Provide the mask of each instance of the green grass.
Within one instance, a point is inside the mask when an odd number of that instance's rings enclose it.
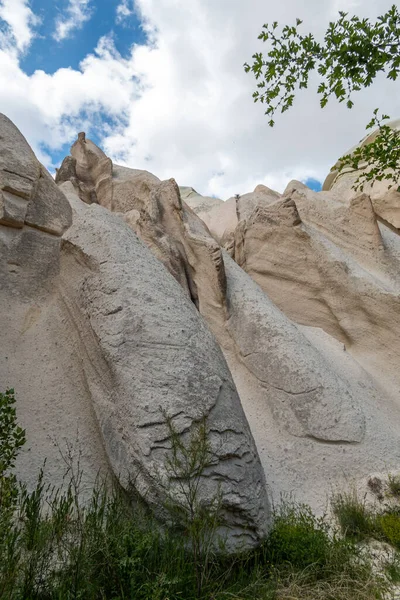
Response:
[[[389,495],[397,499],[400,499],[400,476],[394,476],[390,474],[389,473],[387,486]]]
[[[365,501],[360,501],[355,492],[354,492],[350,494],[340,494],[335,496],[332,501],[333,512],[336,517],[342,533],[346,539],[363,540],[373,539],[388,543],[396,550],[400,550],[400,506],[397,502],[397,496],[391,492],[392,502],[373,506],[368,506]],[[391,481],[389,476],[387,487],[390,487]]]
[[[371,536],[374,530],[374,516],[371,511],[367,506],[365,500],[360,500],[355,492],[349,493],[338,494],[333,497],[331,502],[333,513],[337,519],[342,532],[345,537],[355,539],[364,539]]]
[[[396,585],[400,585],[400,557],[397,553],[392,559],[386,562],[385,566],[385,570],[388,577],[391,582]]]
[[[306,505],[284,505],[276,512],[274,525],[268,538],[258,549],[236,556],[213,554],[207,565],[207,574],[198,590],[198,569],[186,540],[172,531],[164,531],[144,508],[132,503],[122,492],[107,493],[105,486],[99,485],[88,504],[81,506],[71,487],[65,493],[50,491],[43,486],[43,478],[39,477],[37,489],[32,493],[20,490],[13,520],[2,524],[0,554],[0,598],[9,600],[132,599],[138,600],[251,599],[277,600],[287,598],[314,598],[342,600],[382,598],[381,581],[374,576],[367,560],[360,557],[355,545],[332,534],[325,518],[315,518]]]
[[[172,521],[169,528],[162,527],[144,505],[125,493],[116,484],[113,489],[99,481],[89,500],[82,502],[79,492],[79,476],[73,474],[67,489],[57,490],[45,486],[43,472],[39,474],[35,490],[29,492],[17,482],[13,470],[16,457],[25,440],[25,432],[19,428],[16,419],[14,394],[11,390],[0,398],[0,600],[308,600],[382,600],[389,586],[389,576],[394,581],[397,575],[397,564],[387,565],[387,579],[374,574],[368,554],[360,552],[353,538],[365,532],[371,516],[355,502],[349,506],[345,496],[336,505],[336,514],[342,521],[343,535],[332,530],[326,517],[316,518],[308,506],[284,502],[275,512],[272,528],[267,539],[257,549],[236,555],[227,555],[217,537],[219,519],[218,502],[207,513],[198,499],[197,492],[203,467],[207,464],[209,453],[206,424],[202,423],[186,446],[177,438],[166,467],[179,482],[180,494],[176,503],[173,488],[166,488]],[[400,542],[397,517],[393,512],[379,515],[374,526],[396,545]],[[171,428],[171,440],[177,437]]]

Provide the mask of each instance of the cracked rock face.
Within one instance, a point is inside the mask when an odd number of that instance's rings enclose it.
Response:
[[[8,275],[0,292],[4,354],[0,359],[0,373],[6,384],[20,390],[19,411],[34,451],[22,454],[19,469],[28,483],[46,455],[53,482],[62,477],[64,463],[59,457],[60,440],[76,441],[89,490],[98,471],[115,474],[127,490],[132,485],[165,518],[163,511],[171,440],[168,418],[185,441],[205,417],[214,459],[202,477],[201,498],[207,504],[221,487],[230,548],[251,547],[265,534],[270,514],[265,482],[276,503],[286,493],[323,511],[331,487],[366,478],[370,472],[398,469],[400,424],[398,357],[400,353],[400,236],[377,212],[377,205],[368,193],[347,196],[335,190],[315,193],[299,182],[290,182],[282,195],[260,184],[253,192],[224,201],[201,196],[191,188],[179,188],[174,178],[163,182],[149,172],[117,166],[81,132],[56,175],[58,189],[17,130],[6,119],[1,124],[0,154],[2,172],[1,270]]]
[[[196,229],[196,223],[181,223],[181,201],[175,182],[139,181],[141,206],[129,201],[129,187],[120,171],[120,195],[115,198],[107,174],[111,161],[81,136],[75,148],[76,157],[64,163],[57,175],[59,188],[37,160],[23,137],[7,118],[0,119],[0,158],[3,211],[0,226],[0,263],[2,282],[0,293],[2,348],[0,367],[2,385],[16,388],[18,418],[27,431],[28,443],[18,462],[18,475],[32,487],[45,458],[47,475],[52,485],[60,485],[70,460],[79,462],[83,477],[84,493],[88,493],[97,475],[114,475],[128,492],[133,487],[161,518],[165,518],[166,486],[178,492],[179,486],[167,467],[172,448],[168,419],[181,439],[188,442],[200,423],[205,421],[212,457],[200,480],[199,501],[209,505],[220,493],[224,523],[221,529],[230,550],[254,547],[264,536],[271,518],[264,473],[237,391],[221,350],[197,310],[204,298],[188,289],[199,285],[198,276],[189,271],[194,246],[207,249],[210,262],[219,245]],[[180,284],[124,221],[125,213],[139,208],[139,231],[148,232],[150,242],[155,248],[164,228],[167,233],[164,257],[169,267],[178,256]],[[118,215],[97,204],[101,201],[118,209]],[[188,242],[183,239],[186,225],[191,231]],[[158,223],[159,232],[151,229]]]
[[[71,223],[72,217],[71,209],[64,196],[57,187],[50,175],[38,161],[22,135],[7,117],[0,114],[0,251],[1,258],[0,273],[3,292],[7,289],[13,294],[30,296],[33,292],[51,286],[51,280],[57,273],[60,241],[60,237]]]
[[[100,206],[86,207],[74,194],[71,184],[63,184],[62,188],[74,207],[74,224],[64,236],[62,256],[62,298],[71,313],[79,313],[79,320],[92,331],[97,343],[85,343],[86,337],[78,333],[84,348],[81,352],[86,377],[108,457],[114,472],[127,490],[132,483],[144,499],[159,511],[165,499],[161,483],[168,475],[166,464],[171,448],[171,436],[166,423],[166,417],[170,418],[176,431],[186,439],[201,420],[206,419],[213,456],[212,465],[206,469],[201,481],[200,496],[205,503],[211,502],[220,485],[229,543],[232,547],[253,545],[261,538],[267,526],[269,511],[263,474],[256,449],[238,395],[221,351],[193,305],[181,287],[122,220]]]

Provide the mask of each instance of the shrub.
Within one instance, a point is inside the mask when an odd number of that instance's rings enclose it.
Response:
[[[360,539],[371,536],[374,530],[374,519],[367,507],[365,501],[360,501],[355,492],[347,494],[339,494],[334,496],[331,502],[333,512],[339,524],[341,531],[345,537]]]
[[[382,531],[382,537],[389,543],[396,548],[400,550],[400,519],[398,514],[389,512],[377,516],[376,522],[378,531]]]
[[[400,476],[394,476],[390,474],[389,473],[387,486],[389,494],[390,495],[396,499],[400,499]]]
[[[25,432],[16,422],[15,396],[13,389],[9,389],[4,394],[0,392],[0,507],[2,512],[10,507],[16,501],[17,494],[16,476],[12,473],[19,450],[25,443]]]
[[[328,526],[324,518],[317,519],[312,513],[310,507],[303,505],[299,506],[286,504],[276,513],[273,526],[266,545],[271,563],[275,565],[283,563],[288,563],[295,568],[304,569],[311,565],[320,566],[326,564],[330,550],[331,544]]]
[[[25,432],[17,425],[16,417],[14,389],[9,389],[4,394],[0,392],[0,598],[7,597],[7,590],[12,588],[18,573],[21,553],[21,540],[19,531],[14,525],[14,515],[18,499],[18,487],[16,477],[12,471],[19,451],[25,442]]]
[[[172,523],[177,533],[187,540],[189,549],[192,553],[197,582],[197,593],[200,594],[207,580],[210,576],[217,547],[221,551],[224,545],[224,541],[219,534],[220,529],[224,524],[222,510],[223,496],[219,487],[213,496],[205,503],[200,492],[203,478],[207,469],[215,464],[215,458],[210,445],[206,419],[204,418],[194,426],[188,438],[185,441],[175,428],[170,418],[164,414],[171,442],[171,451],[165,462],[165,468],[167,475],[167,484],[163,485],[166,496],[165,508],[172,519]]]

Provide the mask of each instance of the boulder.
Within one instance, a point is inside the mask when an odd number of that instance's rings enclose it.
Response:
[[[114,472],[127,490],[132,483],[138,492],[159,514],[166,499],[162,482],[168,478],[168,457],[172,452],[171,433],[167,425],[168,417],[179,435],[187,439],[198,423],[205,419],[213,456],[212,464],[206,468],[201,479],[200,496],[204,503],[210,503],[220,490],[230,547],[252,546],[261,539],[268,525],[269,511],[264,478],[255,445],[230,373],[219,347],[194,306],[181,287],[120,217],[99,206],[85,206],[75,195],[72,185],[65,182],[62,187],[74,208],[74,224],[64,236],[62,255],[62,299],[71,314],[74,324],[71,334],[79,340],[84,372],[106,452]]]
[[[96,203],[113,201],[102,181],[109,160],[82,138],[79,144],[88,143],[89,152],[65,163],[58,175],[58,181],[71,177],[59,187],[40,164],[20,133],[6,117],[0,119],[0,167],[2,221],[0,225],[0,326],[2,333],[2,352],[0,356],[0,376],[3,386],[16,388],[18,422],[26,428],[27,442],[18,460],[17,475],[32,490],[44,463],[45,478],[53,486],[63,486],[65,473],[73,476],[84,498],[90,495],[97,477],[116,478],[129,494],[133,488],[155,511],[162,520],[168,517],[165,506],[172,487],[172,495],[179,493],[177,481],[168,467],[173,448],[171,427],[185,444],[195,434],[199,423],[205,422],[211,458],[200,476],[199,500],[206,505],[220,497],[224,522],[220,529],[231,550],[253,547],[265,536],[270,517],[264,472],[234,384],[222,352],[187,293],[119,215]],[[150,206],[167,211],[166,227],[178,235],[180,231],[173,210],[181,218],[180,197],[174,182],[157,183],[158,195],[149,198]],[[82,182],[97,200],[89,205],[80,200]],[[192,239],[198,235],[193,227]]]

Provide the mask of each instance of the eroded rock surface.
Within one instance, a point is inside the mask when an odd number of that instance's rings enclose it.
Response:
[[[357,276],[364,286],[363,273],[355,258],[373,257],[378,267],[385,263],[389,280],[395,252],[388,261],[383,250],[384,242],[368,197],[363,196],[349,203],[318,203],[308,188],[294,181],[283,196],[261,185],[254,192],[230,200],[224,204],[217,199],[202,197],[189,187],[179,190],[174,180],[161,182],[151,174],[112,165],[112,205],[116,213],[127,222],[181,285],[211,329],[225,355],[253,430],[266,474],[274,495],[292,491],[318,506],[324,501],[326,485],[331,476],[319,466],[300,469],[298,462],[301,452],[308,456],[316,450],[327,460],[335,460],[335,469],[331,466],[334,481],[353,468],[351,457],[357,455],[362,473],[372,456],[365,448],[372,438],[367,427],[371,404],[365,402],[365,390],[374,388],[363,369],[358,374],[359,385],[353,385],[343,374],[343,364],[330,360],[325,343],[288,319],[287,314],[299,324],[314,324],[348,345],[349,337],[334,309],[341,303],[327,283],[326,277],[331,277],[344,297],[348,294],[348,261],[358,265]],[[345,304],[343,310],[358,310],[360,305],[354,284],[354,298]],[[276,451],[289,441],[295,453],[284,458]],[[328,250],[338,236],[345,244],[347,253],[338,247],[333,255]],[[343,361],[349,371],[356,369],[350,356],[346,355]],[[371,283],[377,306],[382,298]],[[222,249],[223,244],[236,260],[237,266]],[[79,143],[84,154],[87,141],[81,137]],[[385,442],[381,439],[374,441],[375,446]],[[79,192],[79,187],[72,178],[71,182]],[[294,475],[293,464],[300,470]],[[357,236],[363,238],[357,245]],[[345,262],[341,267],[339,257]],[[87,151],[91,154],[90,142]]]
[[[51,281],[58,271],[60,237],[71,223],[71,209],[63,194],[57,187],[51,177],[38,161],[22,135],[7,117],[0,114],[0,254],[1,258],[0,269],[1,287],[4,294],[9,290],[10,300],[12,294],[28,297],[51,286]]]
[[[249,219],[240,222],[235,232],[235,259],[255,280],[283,312],[299,324],[319,327],[343,343],[368,371],[379,379],[385,372],[385,384],[394,391],[400,388],[396,357],[400,351],[398,332],[400,328],[400,287],[399,238],[385,228],[380,230],[368,196],[364,194],[340,203],[326,192],[315,194],[300,184],[291,184],[283,198],[270,206],[256,209]]]
[[[74,224],[64,236],[61,277],[62,298],[75,323],[75,335],[80,338],[84,369],[108,458],[121,483],[128,489],[131,483],[147,501],[159,510],[165,500],[161,483],[168,475],[166,464],[171,447],[171,435],[166,424],[166,417],[170,418],[176,431],[186,438],[201,419],[206,419],[214,460],[202,478],[200,497],[210,503],[220,484],[229,536],[233,545],[253,544],[261,537],[267,525],[269,512],[263,474],[254,443],[233,382],[221,351],[193,305],[177,283],[122,220],[100,206],[85,207],[75,195],[70,184],[64,184],[63,188],[74,207]]]
[[[387,225],[395,229],[400,231],[400,193],[398,189],[400,183],[392,180],[383,180],[366,183],[363,187],[363,190],[370,198],[377,216],[383,222]],[[340,173],[336,164],[327,177],[323,185],[323,191],[331,191],[340,198],[347,199],[354,198],[357,194],[353,187],[366,165],[360,165],[360,169],[357,172],[350,168],[346,168]],[[357,147],[366,145],[374,141],[379,132],[379,129],[367,135],[360,143],[343,154],[346,155],[351,155]],[[387,123],[393,130],[400,130],[400,119]]]
[[[262,185],[250,193],[223,201],[201,196],[191,188],[179,188],[174,179],[161,181],[151,173],[116,165],[82,133],[56,175],[58,190],[22,138],[21,162],[17,169],[5,167],[1,231],[33,232],[58,241],[50,253],[43,244],[51,275],[27,277],[29,260],[18,277],[2,252],[2,270],[8,273],[9,292],[21,295],[21,305],[7,305],[13,317],[7,331],[5,346],[8,357],[0,360],[8,385],[31,392],[30,408],[21,405],[22,416],[35,422],[35,447],[40,457],[45,447],[54,473],[62,472],[44,432],[72,438],[72,422],[77,418],[77,439],[85,444],[84,467],[92,475],[96,467],[115,474],[127,489],[133,479],[138,492],[158,509],[163,503],[166,458],[172,446],[166,421],[168,416],[185,440],[198,422],[206,417],[215,460],[204,475],[201,494],[207,503],[221,482],[231,547],[255,545],[268,527],[269,506],[265,489],[278,501],[283,492],[323,509],[332,486],[399,466],[400,238],[379,213],[369,193],[345,195],[334,189],[315,194],[300,182],[290,182],[282,196]],[[43,200],[22,214],[19,199],[38,197]],[[63,210],[66,198],[73,208],[73,225],[68,230]],[[31,373],[42,372],[29,388],[22,372],[31,361]],[[33,196],[27,183],[18,184],[16,173],[26,164]],[[53,404],[39,390],[50,389],[53,395],[58,384],[61,399]],[[64,231],[60,263],[59,236]],[[20,246],[29,255],[31,251],[26,241]],[[26,472],[27,453],[20,472]]]
[[[59,188],[37,160],[20,132],[6,119],[0,124],[1,139],[9,140],[2,155],[3,191],[22,198],[28,205],[23,223],[8,211],[0,228],[2,238],[0,308],[3,354],[0,359],[2,385],[16,387],[18,418],[27,431],[28,444],[18,464],[18,475],[31,487],[46,457],[46,472],[53,485],[60,485],[67,468],[81,466],[85,491],[92,487],[97,474],[114,476],[128,492],[133,487],[163,519],[167,482],[178,487],[167,467],[172,445],[168,419],[181,438],[187,441],[200,423],[205,420],[213,459],[202,474],[199,499],[207,505],[220,493],[225,524],[222,529],[231,549],[251,547],[264,537],[270,517],[264,473],[238,394],[221,350],[202,319],[191,298],[124,221],[123,207],[133,209],[128,197],[121,196],[116,215],[97,202],[112,203],[112,185],[107,184],[108,159],[81,135],[79,144],[88,144],[89,150],[84,154],[75,146],[76,158],[67,161],[58,173]],[[183,235],[180,197],[175,182],[157,183],[149,199],[143,190],[141,214],[145,220],[151,207],[158,211],[151,222],[169,230],[169,237]],[[204,241],[189,217],[190,245],[219,247],[210,236]],[[176,245],[187,261],[186,246]],[[158,236],[148,227],[151,243]],[[119,183],[129,196],[123,176]],[[60,252],[60,235],[64,232],[63,242]]]

